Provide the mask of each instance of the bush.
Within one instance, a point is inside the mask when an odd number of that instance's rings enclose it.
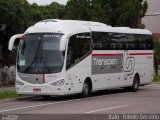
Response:
[[[0,69],[0,86],[9,85],[14,85],[15,81],[15,66],[7,67],[6,65],[5,67]]]
[[[154,81],[160,81],[160,75],[155,75],[154,77]]]

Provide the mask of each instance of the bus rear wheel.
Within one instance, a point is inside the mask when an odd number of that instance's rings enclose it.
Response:
[[[140,80],[138,75],[134,75],[136,76],[134,77],[132,86],[126,87],[124,88],[125,90],[134,92],[138,91],[139,87],[139,84]]]
[[[91,95],[91,86],[89,82],[87,81],[85,81],[83,85],[82,94],[81,92],[81,97],[84,97],[82,98],[87,97]]]
[[[131,87],[131,91],[135,92],[138,91],[139,87],[139,76],[137,75],[136,74],[133,81],[133,85]]]

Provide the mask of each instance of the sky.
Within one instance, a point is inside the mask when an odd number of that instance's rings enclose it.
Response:
[[[68,0],[28,0],[28,2],[32,4],[33,3],[37,3],[39,5],[47,5],[53,2],[57,2],[61,4],[65,4],[64,5],[66,4]]]

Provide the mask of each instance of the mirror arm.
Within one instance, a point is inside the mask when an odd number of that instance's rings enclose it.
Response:
[[[14,43],[17,38],[21,38],[24,34],[17,34],[13,36],[12,36],[9,41],[8,48],[11,52],[12,51]]]

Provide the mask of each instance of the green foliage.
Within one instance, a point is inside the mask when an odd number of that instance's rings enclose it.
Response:
[[[148,6],[147,1],[143,2],[143,0],[70,0],[67,2],[66,9],[66,14],[65,18],[69,19],[84,20],[97,21],[101,22],[114,26],[124,26],[137,28],[138,27],[143,27],[139,25],[138,24],[138,19],[139,19],[144,16],[147,10]]]
[[[155,75],[154,77],[154,81],[160,81],[160,75]]]
[[[0,42],[0,66],[4,66],[6,65],[10,66],[11,64],[15,64],[15,57],[16,53],[10,53],[8,50],[8,42],[11,36],[15,34],[22,33],[30,26],[39,21],[44,19],[63,18],[64,14],[64,6],[54,2],[52,4],[45,6],[38,6],[37,4],[33,4],[31,5],[26,1],[28,0],[0,0]]]
[[[2,92],[1,90],[0,95],[0,100],[8,99],[13,98],[17,98],[22,96],[20,95],[19,95],[14,91],[4,91]]]
[[[156,59],[160,60],[160,39],[156,39],[158,40],[154,40],[154,55]]]
[[[67,5],[61,5],[55,2],[54,2],[49,5],[43,6],[39,6],[35,3],[31,5],[26,1],[28,0],[0,0],[0,55],[0,66],[2,65],[3,66],[7,65],[9,66],[14,63],[15,65],[15,57],[16,53],[12,54],[7,50],[8,45],[8,41],[11,36],[15,34],[22,33],[30,26],[41,20],[46,19],[72,19],[79,20],[96,21],[108,24],[114,26],[119,26],[136,27],[143,28],[144,26],[138,24],[138,19],[144,16],[147,10],[148,6],[147,1],[143,2],[143,0],[68,0]]]
[[[92,21],[98,21],[104,23],[109,24],[109,16],[110,12],[109,14],[110,8],[110,7],[108,3],[107,4],[107,0],[101,0],[101,2],[98,0],[92,0],[91,5],[91,11],[90,9],[91,12],[90,17]]]
[[[11,64],[12,60],[13,59],[8,60],[9,53],[7,49],[8,45],[8,41],[10,37],[14,34],[23,32],[27,27],[28,25],[27,23],[29,18],[27,16],[29,8],[28,8],[29,6],[28,2],[27,2],[24,0],[1,0],[0,3],[0,36],[0,42],[2,54],[1,56],[2,60],[1,64],[4,66],[6,64]]]
[[[154,40],[153,44],[154,42],[154,64],[155,70],[155,74],[158,75],[158,69],[160,58],[160,39],[158,40],[159,39],[155,40]]]
[[[142,29],[146,28],[145,27],[145,25],[143,24],[138,24],[137,28]]]
[[[90,16],[89,13],[90,15],[89,2],[86,0],[69,0],[67,3],[66,7],[65,8],[66,13],[65,16],[66,19],[83,20],[90,20]]]
[[[142,3],[141,12],[141,17],[144,17],[146,12],[147,12],[148,6],[148,5],[147,1],[144,1],[143,5]]]

